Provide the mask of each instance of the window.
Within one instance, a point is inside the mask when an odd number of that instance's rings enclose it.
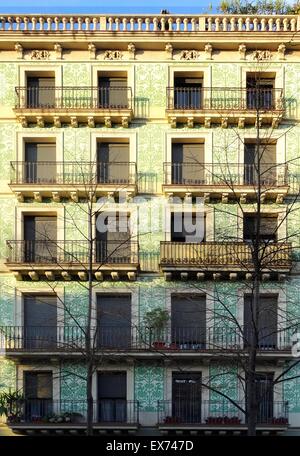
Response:
[[[171,241],[176,242],[205,242],[206,234],[206,215],[204,212],[192,213],[185,213],[180,212],[176,213],[171,213]]]
[[[57,216],[28,215],[24,215],[24,248],[25,262],[30,262],[51,263],[57,260]]]
[[[28,295],[24,294],[24,346],[28,349],[40,349],[55,348],[57,341],[57,297],[53,295]]]
[[[130,347],[131,343],[131,294],[112,294],[104,293],[97,295],[97,314],[98,342],[99,348],[125,349]]]
[[[98,76],[98,98],[99,108],[110,109],[128,109],[128,88],[127,75],[122,72],[102,73]]]
[[[34,184],[38,183],[45,184],[55,183],[56,179],[56,143],[44,142],[40,143],[34,142],[25,142],[25,158],[23,174],[25,182]]]
[[[193,72],[187,73],[175,72],[174,77],[174,109],[188,109],[192,110],[197,109],[201,109],[203,104],[202,99],[203,75],[200,76]]]
[[[99,224],[97,224],[96,233],[96,262],[105,264],[110,263],[131,263],[131,236],[130,229],[129,214],[124,213],[110,214],[105,212],[103,221],[107,227],[106,231],[104,232],[99,231]],[[97,215],[101,216],[101,213]]]
[[[129,182],[129,142],[97,142],[97,179],[98,183],[117,184],[124,184]]]
[[[277,238],[277,228],[278,220],[277,215],[269,214],[260,214],[260,226],[258,235],[261,242],[276,242]],[[256,238],[258,217],[256,213],[252,214],[244,215],[244,220],[243,237],[245,241],[254,241]]]
[[[244,184],[258,184],[259,180],[261,185],[275,185],[276,181],[276,144],[274,141],[264,142],[263,141],[258,145],[254,142],[245,142],[244,149]]]
[[[278,295],[271,295],[261,294],[259,298],[258,318],[257,325],[258,348],[263,349],[275,349],[277,346],[277,331],[278,309]],[[250,342],[256,328],[255,321],[255,314],[253,306],[253,296],[246,294],[244,297],[244,320],[245,344]]]
[[[38,109],[47,108],[51,108],[55,107],[55,76],[44,76],[40,75],[28,74],[27,77],[27,108],[40,108]]]
[[[172,162],[171,166],[172,176],[172,183],[186,185],[197,185],[205,183],[204,144],[204,142],[190,143],[182,143],[172,142]]]
[[[127,409],[126,405],[127,391],[127,377],[126,372],[98,372],[98,418],[99,422],[126,422],[127,418]]]
[[[201,387],[202,377],[201,372],[189,373],[185,373],[173,372],[172,379],[172,417],[179,419],[181,423],[201,423]]]
[[[263,73],[249,73],[247,76],[247,109],[262,109],[266,110],[274,108],[274,103],[275,99],[274,94],[275,80],[275,76],[270,75]]]
[[[206,330],[206,297],[201,295],[188,295],[184,294],[182,295],[172,295],[171,304],[171,317],[172,339],[172,343],[174,343],[181,349],[185,349],[189,350],[194,349],[201,349],[205,348]]]
[[[24,374],[24,385],[25,407],[25,420],[31,421],[33,419],[47,418],[53,411],[53,403],[52,399],[53,385],[53,379],[52,372],[43,371],[39,372],[26,371]]]

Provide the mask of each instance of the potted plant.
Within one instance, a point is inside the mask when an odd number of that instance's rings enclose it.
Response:
[[[150,331],[150,346],[152,344],[153,348],[158,349],[163,349],[166,345],[165,328],[169,319],[169,313],[165,310],[159,307],[153,309],[145,314],[144,319],[146,325]]]
[[[22,414],[22,410],[23,394],[18,391],[12,392],[10,389],[8,392],[4,392],[0,393],[0,416],[3,415],[5,416],[8,422],[20,422]]]

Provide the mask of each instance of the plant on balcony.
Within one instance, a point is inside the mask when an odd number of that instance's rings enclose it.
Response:
[[[65,413],[57,414],[52,414],[47,417],[47,421],[50,423],[72,423],[81,422],[83,418],[83,415],[79,413],[75,412],[63,412]]]
[[[209,416],[206,420],[206,424],[213,425],[219,424],[224,425],[233,425],[242,423],[240,418],[236,416],[232,417],[224,416]]]
[[[149,328],[150,332],[150,346],[151,342],[154,349],[160,349],[165,348],[166,344],[165,340],[163,340],[165,335],[164,331],[167,324],[169,320],[169,313],[165,310],[158,307],[150,311],[146,312],[144,319],[145,325]]]
[[[180,417],[172,416],[166,416],[164,420],[164,424],[176,424],[181,423],[182,419],[181,421]]]
[[[17,405],[21,405],[23,398],[23,394],[18,391],[13,391],[9,390],[8,392],[4,392],[0,393],[0,416],[3,415],[6,417],[8,422],[16,422],[20,421],[22,413],[22,408]]]

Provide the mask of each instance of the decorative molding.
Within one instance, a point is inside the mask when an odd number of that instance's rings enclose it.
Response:
[[[245,60],[246,58],[246,53],[247,49],[245,44],[240,44],[238,50],[240,57],[241,60]]]
[[[133,43],[129,43],[128,46],[129,58],[131,59],[135,59],[135,55],[136,51],[135,45]]]
[[[92,60],[96,59],[96,51],[97,51],[96,47],[94,43],[90,43],[88,44],[89,58]]]
[[[17,53],[17,59],[23,59],[23,47],[20,43],[16,43],[15,46],[15,50]]]
[[[205,52],[205,56],[207,60],[212,60],[212,56],[213,48],[211,44],[209,43],[208,42],[205,46],[204,50]]]
[[[252,56],[252,60],[257,61],[270,61],[272,58],[272,54],[270,50],[256,50],[251,54]]]
[[[30,54],[30,58],[33,60],[49,60],[51,55],[50,51],[46,50],[32,50]]]
[[[55,58],[58,60],[62,59],[62,46],[58,43],[56,43],[54,44]]]
[[[281,43],[278,47],[277,54],[278,54],[278,58],[281,60],[285,60],[286,47],[285,44]]]
[[[197,60],[199,57],[199,52],[196,50],[182,50],[180,54],[180,59],[183,60],[189,61],[193,60]]]
[[[165,47],[165,51],[167,55],[167,58],[171,60],[173,59],[173,47],[171,43],[167,43]]]
[[[123,55],[121,51],[117,50],[106,50],[104,54],[104,60],[121,60]]]

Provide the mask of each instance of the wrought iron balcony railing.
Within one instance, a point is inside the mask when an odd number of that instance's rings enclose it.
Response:
[[[250,110],[269,111],[279,111],[283,110],[283,90],[268,88],[264,89],[260,88],[242,88],[202,87],[167,87],[167,109],[182,111],[186,110],[191,111],[204,110],[229,111],[229,112]]]
[[[14,264],[25,264],[31,265],[35,264],[58,265],[80,265],[87,264],[89,260],[90,244],[87,240],[67,240],[63,241],[59,240],[23,240],[19,241],[14,240],[7,241],[8,249],[7,263]],[[92,249],[93,263],[100,264],[138,264],[138,243],[129,239],[111,241],[97,241],[93,242]]]
[[[136,163],[132,162],[59,162],[42,161],[36,162],[18,161],[10,163],[11,176],[10,181],[11,185],[22,185],[26,184],[41,185],[78,185],[85,186],[88,192],[90,185],[94,188],[97,184],[118,185],[136,184]]]
[[[240,401],[236,402],[237,406],[229,401],[201,401],[201,397],[197,400],[196,398],[190,401],[185,400],[181,400],[158,401],[158,424],[167,426],[194,425],[209,425],[213,426],[228,425],[234,426],[241,425],[246,423],[245,413],[243,411],[245,407],[244,403]],[[284,401],[275,401],[261,400],[259,404],[257,415],[257,421],[258,425],[288,426],[288,403]]]
[[[243,328],[218,326],[206,327],[205,320],[201,326],[189,327],[172,327],[159,330],[141,325],[133,326],[120,325],[92,327],[90,331],[90,345],[95,352],[116,351],[142,351],[184,353],[188,351],[201,352],[223,352],[224,350],[232,352],[247,352],[247,345],[250,339],[248,330]],[[47,326],[6,326],[0,327],[0,348],[11,353],[26,352],[30,353],[41,352],[65,352],[69,353],[84,352],[86,341],[86,327],[74,326],[60,326],[47,324]],[[292,337],[296,330],[295,328],[282,328],[266,327],[259,332],[258,337],[257,350],[263,352],[291,351],[292,343]]]
[[[262,186],[271,188],[288,185],[288,164],[265,163],[261,163],[258,171],[257,165],[253,164],[223,163],[200,163],[191,161],[190,163],[182,163],[176,162],[168,163],[164,163],[164,181],[165,185],[205,186],[225,186],[229,190],[234,186],[257,186],[259,181]]]
[[[248,242],[212,242],[190,243],[181,242],[163,241],[160,245],[161,258],[160,263],[162,268],[169,267],[177,268],[184,267],[196,267],[209,270],[215,268],[232,268],[242,270],[250,270],[253,264],[252,248],[252,244]],[[262,269],[274,270],[283,268],[290,269],[292,261],[292,248],[291,243],[285,242],[269,242],[261,245],[259,254]]]
[[[28,424],[65,426],[74,424],[83,425],[86,423],[87,413],[87,402],[84,400],[54,400],[46,399],[26,399],[9,402],[8,421],[9,425],[17,425]],[[139,402],[137,401],[122,399],[113,399],[101,399],[93,402],[93,420],[94,424],[138,425],[139,421]]]
[[[16,87],[16,102],[15,109],[59,110],[65,111],[76,110],[132,110],[132,92],[131,87],[88,87],[66,86],[64,87]]]

